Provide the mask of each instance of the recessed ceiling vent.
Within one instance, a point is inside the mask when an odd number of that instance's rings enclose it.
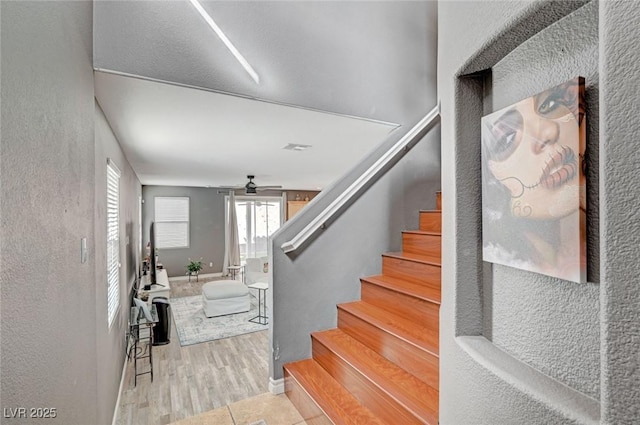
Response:
[[[293,144],[291,143],[282,148],[286,150],[297,151],[302,151],[312,147],[311,145],[297,144]]]

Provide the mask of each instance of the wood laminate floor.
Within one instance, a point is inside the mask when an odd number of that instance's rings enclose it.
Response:
[[[166,345],[153,347],[154,379],[152,383],[149,375],[138,376],[137,386],[134,387],[133,361],[128,361],[117,421],[118,425],[163,425],[206,412],[264,393],[268,391],[268,331],[262,331],[214,341],[181,347],[177,336],[172,317],[172,325],[170,343]],[[180,282],[176,284],[172,282],[171,295],[186,296],[199,294],[202,280],[197,283]],[[141,360],[143,368],[146,360]]]

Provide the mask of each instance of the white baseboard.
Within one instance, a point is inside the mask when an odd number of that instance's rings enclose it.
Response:
[[[285,392],[285,389],[284,378],[281,378],[277,380],[275,380],[271,377],[270,376],[269,381],[268,388],[271,393],[275,395],[281,394]]]
[[[180,276],[170,277],[169,280],[170,282],[174,282],[174,281],[178,282],[183,281],[187,281],[189,280],[189,276],[185,275],[186,276]],[[216,277],[220,277],[222,276],[222,272],[216,272],[218,273],[200,274],[198,278],[202,277],[203,278]],[[192,276],[192,280],[196,278]]]
[[[121,378],[118,395],[115,406],[112,421],[112,425],[116,425],[119,413],[120,401],[123,391],[124,381],[125,383],[126,370],[128,363],[128,358],[125,356]]]

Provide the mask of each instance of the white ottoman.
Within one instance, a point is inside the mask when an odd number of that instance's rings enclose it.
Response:
[[[202,288],[203,309],[206,317],[211,317],[244,312],[250,311],[250,299],[249,290],[242,282],[235,280],[223,280],[205,283]]]

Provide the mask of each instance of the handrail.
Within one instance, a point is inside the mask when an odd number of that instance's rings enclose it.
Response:
[[[325,224],[344,206],[353,198],[358,194],[361,189],[372,182],[389,163],[403,155],[429,131],[434,127],[439,120],[439,105],[437,105],[374,163],[369,168],[292,239],[282,244],[281,249],[286,253],[293,252],[301,246],[314,234],[320,229],[325,227]]]

